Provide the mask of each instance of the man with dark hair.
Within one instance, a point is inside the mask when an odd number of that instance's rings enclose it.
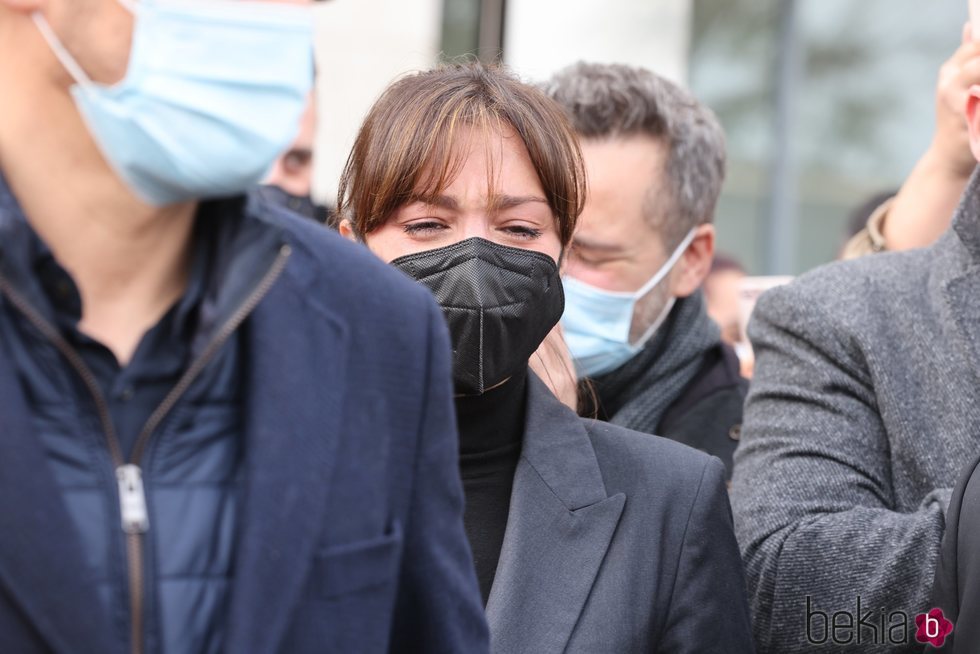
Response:
[[[168,0],[0,0],[0,438],[0,652],[32,653],[337,652],[486,652],[487,632],[463,526],[447,335],[442,313],[423,289],[332,232],[243,193],[258,181],[294,134],[312,79],[312,26],[309,7],[297,2],[172,2]]]
[[[589,180],[589,196],[569,255],[565,275],[566,311],[561,325],[579,375],[592,380],[599,417],[628,428],[671,438],[722,458],[730,474],[747,384],[739,375],[739,363],[733,351],[721,342],[717,326],[707,316],[699,289],[710,268],[715,242],[713,215],[724,176],[725,160],[724,134],[715,116],[682,88],[647,70],[620,65],[578,63],[556,74],[543,89],[565,109],[581,139]]]

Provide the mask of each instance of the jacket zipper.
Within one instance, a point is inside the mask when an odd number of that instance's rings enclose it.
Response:
[[[143,536],[150,528],[140,461],[155,430],[222,346],[260,302],[280,276],[291,253],[290,245],[282,245],[274,262],[252,292],[218,331],[201,354],[189,367],[153,413],[139,433],[129,461],[124,458],[107,403],[95,377],[82,358],[52,325],[33,309],[27,301],[11,288],[5,277],[0,274],[0,294],[6,295],[13,305],[57,348],[79,375],[95,403],[117,479],[121,524],[126,539],[127,561],[130,601],[131,631],[131,654],[143,654],[143,615],[144,603]]]

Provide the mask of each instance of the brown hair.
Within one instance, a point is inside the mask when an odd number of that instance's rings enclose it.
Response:
[[[568,244],[585,200],[585,175],[582,157],[574,132],[560,107],[536,88],[523,83],[503,68],[474,63],[448,65],[402,78],[389,86],[371,109],[360,130],[341,177],[336,220],[348,219],[355,234],[360,238],[383,225],[397,208],[415,199],[438,196],[460,171],[466,151],[459,142],[465,128],[477,128],[487,135],[510,126],[523,141],[544,190],[549,205],[556,218],[559,237],[563,246]]]

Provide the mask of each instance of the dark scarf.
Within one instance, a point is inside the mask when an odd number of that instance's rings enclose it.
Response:
[[[702,295],[699,291],[688,297],[677,300],[668,317],[643,349],[632,359],[618,368],[593,379],[602,415],[611,423],[645,433],[655,433],[664,414],[693,379],[701,367],[705,353],[720,342],[719,328],[706,314]]]

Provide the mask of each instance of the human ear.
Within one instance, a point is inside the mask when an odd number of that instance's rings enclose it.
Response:
[[[973,154],[974,158],[980,161],[980,85],[973,85],[968,90],[965,112],[969,135],[970,147]]]
[[[670,291],[672,296],[681,298],[691,295],[699,288],[709,273],[715,250],[715,229],[713,225],[706,224],[695,227],[695,236],[670,275]]]
[[[352,241],[357,241],[357,239],[353,229],[352,224],[350,220],[345,218],[339,223],[338,228],[339,233],[345,238]]]

